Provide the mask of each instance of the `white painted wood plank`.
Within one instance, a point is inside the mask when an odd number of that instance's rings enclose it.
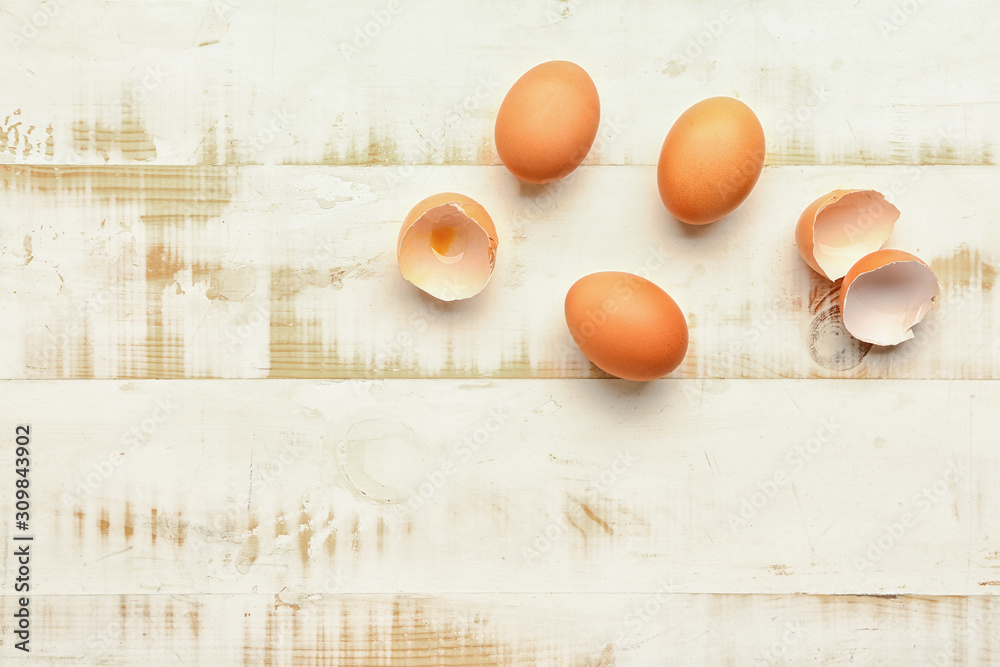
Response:
[[[675,2],[333,3],[267,0],[52,2],[10,0],[0,12],[0,60],[6,65],[0,133],[0,378],[41,378],[0,383],[3,432],[32,423],[33,664],[621,664],[994,664],[1000,659],[999,455],[995,443],[1000,355],[992,319],[998,247],[992,206],[1000,79],[985,63],[997,62],[1000,7],[972,2],[761,5],[735,0]],[[892,243],[932,261],[945,290],[915,340],[892,350],[867,349],[845,338],[832,308],[837,292],[811,275],[794,253],[791,229],[803,205],[833,187],[877,187],[904,211]],[[694,101],[715,94],[739,96],[757,110],[768,136],[768,168],[753,198],[731,220],[697,231],[670,220],[655,197],[652,165],[670,121]],[[601,378],[572,345],[560,314],[565,289],[582,274],[604,268],[647,272],[680,302],[691,322],[692,353],[673,379],[641,386]],[[555,187],[521,187],[499,165],[492,143],[493,117],[507,87],[528,67],[553,57],[577,60],[591,72],[602,94],[603,124],[587,167]],[[398,222],[414,202],[439,190],[461,190],[483,201],[502,230],[500,260],[493,284],[473,302],[440,308],[401,281],[392,254]],[[272,381],[56,382],[55,378],[204,378],[268,378]],[[0,561],[0,607],[12,610],[12,549]],[[15,664],[11,615],[0,621],[0,662]],[[13,493],[0,492],[4,544],[12,544]],[[784,165],[860,165],[851,169]]]
[[[990,665],[1000,657],[1000,607],[995,598],[720,595],[663,594],[656,590],[626,594],[397,596],[393,595],[307,595],[284,590],[277,597],[269,593],[242,595],[44,595],[33,598],[40,620],[29,664],[174,665],[240,664],[370,666],[393,665],[541,665],[645,667],[656,664],[881,665]]]
[[[686,227],[669,216],[656,196],[653,167],[589,167],[552,188],[519,187],[501,167],[317,167],[219,168],[5,168],[0,198],[6,216],[0,260],[1,376],[6,378],[253,377],[600,377],[571,340],[563,318],[563,295],[576,278],[598,270],[625,270],[647,275],[674,296],[688,318],[692,343],[686,361],[673,375],[684,378],[797,378],[801,377],[996,378],[1000,372],[993,285],[1000,256],[995,206],[982,194],[994,188],[1000,173],[996,167],[861,167],[849,174],[835,167],[769,167],[749,200],[728,219],[704,228]],[[914,252],[931,263],[944,288],[913,341],[885,349],[858,343],[843,332],[835,304],[839,288],[811,272],[794,249],[793,230],[800,211],[814,198],[837,187],[872,187],[884,191],[903,213],[889,245]],[[497,268],[490,286],[471,301],[441,305],[401,279],[394,254],[399,223],[412,205],[432,192],[459,190],[481,201],[497,222],[500,238]]]
[[[984,595],[1000,590],[1000,512],[994,499],[1000,480],[994,416],[1000,385],[989,381],[665,381],[641,387],[619,381],[558,380],[436,381],[95,381],[6,382],[2,385],[3,433],[30,422],[33,440],[31,476],[34,581],[39,591],[54,594],[231,594],[291,590],[355,593],[600,593],[645,591],[665,583],[669,592]],[[13,493],[0,494],[0,512],[12,516]],[[9,541],[13,527],[5,522],[3,540]]]
[[[993,120],[1000,100],[1000,78],[987,64],[1000,59],[1000,6],[986,2],[939,3],[874,0],[849,5],[815,0],[776,4],[729,0],[658,2],[558,0],[475,3],[459,2],[415,3],[405,1],[327,2],[234,0],[79,3],[11,0],[0,17],[0,61],[5,62],[2,162],[34,163],[282,164],[348,163],[497,164],[491,137],[495,113],[507,89],[523,72],[542,61],[559,58],[577,61],[590,72],[600,90],[603,122],[598,145],[588,160],[595,164],[653,164],[670,123],[689,105],[711,95],[737,95],[756,110],[766,131],[770,164],[994,164],[1000,129]]]

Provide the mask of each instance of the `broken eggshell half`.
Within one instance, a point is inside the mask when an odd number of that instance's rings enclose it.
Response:
[[[931,268],[918,257],[900,250],[884,249],[864,256],[847,272],[840,291],[840,306],[845,328],[854,338],[877,345],[895,345],[913,337],[912,328],[925,317],[933,300],[940,292],[939,284]]]
[[[432,296],[445,301],[465,299],[476,295],[486,286],[493,272],[498,244],[496,228],[491,218],[481,204],[464,195],[455,193],[441,193],[426,198],[413,207],[404,220],[397,242],[397,257],[401,273],[405,279]]]
[[[880,249],[888,240],[892,233],[894,225],[900,214],[898,209],[886,200],[883,195],[873,190],[835,190],[813,201],[801,215],[796,228],[796,243],[800,254],[805,262],[818,273],[831,280],[836,280],[844,276],[857,261],[866,255]]]

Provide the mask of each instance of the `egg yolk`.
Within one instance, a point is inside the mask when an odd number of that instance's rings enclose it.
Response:
[[[468,243],[468,235],[465,231],[465,224],[458,228],[448,220],[439,220],[433,225],[430,238],[432,251],[439,261],[446,264],[456,263],[462,260]]]

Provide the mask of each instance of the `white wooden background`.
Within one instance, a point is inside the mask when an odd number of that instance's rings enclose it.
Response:
[[[1000,356],[993,287],[999,263],[996,147],[1000,141],[1000,6],[987,2],[725,0],[434,2],[7,0],[0,9],[0,235],[0,421],[12,464],[14,425],[32,424],[33,664],[385,665],[1000,664],[1000,452],[997,448]],[[794,248],[793,226],[806,204],[837,186],[878,188],[903,212],[890,243],[926,258],[942,281],[942,295],[912,340],[889,350],[858,344],[843,332],[835,306],[838,291],[804,266]],[[736,95],[756,110],[767,134],[768,162],[755,192],[734,215],[708,227],[687,228],[668,217],[655,190],[655,159],[670,122],[694,101],[714,95]],[[663,286],[685,310],[692,334],[688,358],[672,377],[642,386],[607,378],[575,349],[561,314],[565,291],[580,275],[601,269],[640,272]],[[493,118],[508,86],[530,66],[554,58],[574,59],[590,72],[602,96],[602,129],[585,166],[557,185],[521,185],[500,166],[492,145]],[[393,247],[402,217],[417,200],[445,189],[467,193],[487,206],[501,233],[496,273],[486,291],[466,303],[438,304],[399,278]],[[22,664],[13,644],[13,472],[0,489],[4,544],[0,664]]]

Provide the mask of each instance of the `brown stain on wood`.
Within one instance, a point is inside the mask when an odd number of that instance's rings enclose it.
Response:
[[[244,301],[256,291],[256,274],[254,268],[249,266],[231,267],[224,267],[220,266],[210,268],[207,272],[207,281],[209,285],[205,293],[206,298],[215,301],[230,301],[237,302]],[[202,275],[206,271],[194,271],[194,282],[201,282],[205,280]]]
[[[82,542],[84,537],[84,530],[86,517],[84,512],[80,509],[76,509],[73,514],[76,521],[76,533],[78,542]]]
[[[174,607],[171,601],[167,600],[167,607],[163,613],[163,624],[166,631],[166,637],[173,638],[175,631],[175,620]]]
[[[302,607],[298,604],[290,603],[285,601],[281,599],[281,591],[280,591],[274,595],[274,608],[275,610],[281,607],[287,607],[294,611],[298,611]]]
[[[978,586],[1000,586],[1000,580],[996,580],[998,581],[991,581],[979,582]]]
[[[187,265],[177,253],[176,249],[161,243],[154,243],[147,247],[145,258],[146,276],[147,281],[173,281],[175,275],[184,269]]]
[[[561,362],[533,364],[527,349],[523,349],[515,359],[504,355],[500,366],[487,371],[480,368],[476,356],[466,353],[458,358],[454,351],[460,346],[452,340],[445,341],[445,359],[439,368],[418,368],[412,363],[411,350],[392,339],[376,346],[380,351],[376,357],[358,349],[345,354],[336,338],[329,339],[321,316],[302,317],[300,303],[292,299],[273,298],[270,307],[268,361],[268,377],[274,379],[361,379],[382,378],[405,379],[467,379],[471,377],[498,379],[548,378],[587,377],[613,378],[590,364],[584,367],[566,365]]]
[[[176,542],[179,547],[183,547],[185,542],[186,534],[186,526],[184,522],[184,518],[181,512],[178,512],[176,516],[177,523],[176,526]]]
[[[400,597],[392,598],[389,618],[376,611],[384,604],[361,600],[345,600],[337,614],[320,607],[287,604],[276,594],[274,604],[267,610],[263,635],[244,631],[243,656],[256,660],[255,664],[277,664],[290,657],[293,664],[312,665],[379,665],[394,666],[435,665],[448,666],[534,664],[551,661],[564,653],[558,646],[536,646],[532,640],[504,638],[488,617],[480,613],[454,608],[436,599]],[[310,628],[298,617],[306,611],[310,612]]]
[[[156,148],[151,136],[138,116],[131,107],[123,107],[122,114],[117,127],[99,122],[92,124],[88,121],[78,120],[73,122],[71,128],[72,147],[76,153],[82,154],[95,153],[101,157],[107,165],[113,157],[112,152],[117,149],[125,161],[148,162],[157,158]]]
[[[23,160],[36,159],[52,160],[54,148],[51,123],[45,130],[45,137],[34,131],[39,127],[24,120],[21,109],[17,109],[11,114],[6,115],[0,126],[0,153],[7,153]]]
[[[588,517],[604,529],[604,531],[610,535],[614,533],[612,526],[599,516],[585,503],[581,502],[580,507],[586,515]]]
[[[351,544],[352,552],[355,556],[359,555],[361,543],[361,534],[360,517],[355,516],[351,532]]]
[[[274,655],[275,643],[275,611],[273,608],[268,610],[266,617],[265,634],[265,640],[264,644],[261,648],[264,655],[264,665],[275,665]]]
[[[840,287],[843,280],[831,281],[821,276],[814,271],[809,271],[810,286],[809,293],[809,310],[811,314],[816,315],[825,310],[832,304],[838,303]]]
[[[311,518],[304,504],[301,508],[299,516],[298,538],[297,538],[301,563],[304,570],[308,569],[309,561],[309,548],[314,532],[311,523]]]
[[[163,312],[164,293],[178,271],[191,267],[193,272],[213,274],[223,268],[219,266],[196,266],[194,260],[180,257],[180,249],[171,246],[172,232],[188,225],[199,227],[211,219],[221,216],[230,203],[234,188],[234,171],[225,168],[202,167],[175,174],[175,178],[163,183],[163,188],[180,189],[183,194],[165,200],[146,198],[144,211],[140,217],[146,228],[147,244],[146,260],[147,306],[146,310],[148,350],[145,361],[145,376],[158,378],[185,377],[184,362],[185,342],[180,327],[168,327]],[[221,285],[216,296],[222,296]]]
[[[277,538],[288,535],[289,532],[286,520],[286,516],[282,513],[275,516],[274,519],[274,537]]]
[[[112,518],[109,508],[105,507],[101,509],[96,520],[82,509],[76,509],[73,513],[77,539],[81,543],[85,535],[85,526],[96,524],[100,530],[102,542],[107,543],[113,534],[117,535],[119,530],[124,537],[125,543],[129,544],[136,536],[136,530],[145,531],[148,527],[150,543],[154,546],[158,543],[166,541],[183,548],[186,538],[186,524],[182,513],[178,512],[174,521],[161,509],[155,506],[149,508],[149,519],[148,526],[141,520],[137,521],[137,515],[146,511],[144,508],[138,508],[130,501],[126,501],[120,523]]]
[[[107,508],[101,508],[100,518],[98,523],[102,539],[102,542],[106,542],[109,536],[110,526],[109,512]]]
[[[251,614],[244,614],[242,657],[244,666],[257,664],[255,652],[253,647],[255,643],[251,631],[251,627],[248,619]]]
[[[316,318],[305,318],[300,314],[302,300],[314,298],[324,290],[336,291],[342,289],[346,279],[370,279],[381,274],[372,266],[382,260],[377,257],[359,264],[306,268],[278,267],[272,271],[270,282],[269,329],[269,365],[271,377],[338,377],[344,374],[360,377],[370,377],[375,369],[375,359],[363,359],[358,352],[345,359],[339,354],[337,340],[324,341],[323,322]],[[393,367],[389,360],[385,366]]]
[[[122,594],[119,598],[119,606],[118,610],[119,614],[120,636],[123,640],[127,637],[127,625],[129,614],[129,610],[128,597]]]
[[[118,135],[118,140],[124,159],[139,161],[151,161],[156,159],[157,155],[156,148],[151,136],[146,129],[140,118],[131,110],[127,110],[122,116],[121,129]]]
[[[565,516],[569,524],[581,534],[583,538],[584,542],[584,549],[586,552],[588,545],[588,537],[586,531],[577,524],[570,513],[565,513]]]
[[[90,339],[89,329],[89,325],[86,319],[84,319],[80,341],[80,349],[75,364],[76,370],[75,377],[79,379],[94,379],[94,350],[93,345]]]
[[[615,667],[616,662],[615,659],[615,652],[613,644],[609,643],[603,649],[594,666],[595,667]]]
[[[391,129],[387,128],[380,131],[373,127],[369,129],[367,138],[355,137],[350,148],[342,151],[328,143],[318,164],[325,165],[397,165],[407,163],[406,156],[399,155],[399,150]]]
[[[493,143],[491,138],[484,138],[479,147],[477,158],[478,162],[485,165],[495,164]]]
[[[203,594],[180,597],[141,594],[106,596],[98,595],[51,596],[56,604],[39,607],[38,625],[54,640],[64,634],[67,649],[78,647],[94,662],[116,664],[160,664],[157,656],[166,655],[175,663],[171,648],[183,659],[221,664],[269,664],[338,665],[458,666],[489,665],[613,665],[618,649],[602,631],[593,636],[567,629],[563,618],[543,619],[539,608],[514,596],[487,596],[471,601],[465,596],[339,595],[288,601],[299,603],[299,610],[275,603],[270,594],[240,596],[236,605],[224,595]],[[911,655],[929,657],[942,647],[953,646],[974,663],[993,664],[998,605],[991,595],[956,596],[878,595],[678,595],[676,602],[687,600],[689,604],[666,607],[656,622],[635,639],[653,639],[659,630],[667,630],[662,646],[681,639],[665,614],[694,610],[706,623],[768,612],[795,615],[805,621],[807,631],[822,631],[832,619],[848,620],[845,644],[827,647],[815,655],[815,662],[836,662],[847,650],[870,651],[885,639],[878,634],[891,628],[906,633],[898,645],[915,648]],[[523,619],[506,612],[503,623],[491,609],[524,605]],[[188,609],[205,616],[196,644]],[[580,605],[602,604],[608,595],[578,594]],[[113,640],[98,644],[71,643],[79,636]],[[621,616],[605,616],[613,624],[621,623]],[[46,617],[46,608],[56,612]]]
[[[260,543],[258,535],[259,529],[259,523],[256,517],[251,514],[248,524],[248,534],[237,554],[235,561],[235,567],[240,574],[247,574],[260,555]]]
[[[125,507],[123,521],[124,534],[126,543],[130,543],[134,533],[134,519],[132,507],[130,503],[126,502]]]
[[[293,297],[311,287],[338,289],[342,288],[342,278],[346,271],[330,268],[310,268],[296,269],[289,267],[277,267],[271,271],[271,297],[283,300]]]
[[[117,356],[118,378],[155,378],[186,377],[184,328],[164,320],[163,297],[178,271],[190,268],[196,277],[211,281],[213,276],[219,281],[217,296],[221,299],[240,295],[243,283],[229,290],[230,274],[215,274],[224,267],[207,266],[195,258],[184,256],[182,247],[177,247],[178,232],[193,233],[196,240],[206,223],[224,214],[234,195],[237,169],[232,167],[116,166],[97,167],[32,165],[0,168],[0,188],[37,194],[56,200],[76,201],[91,221],[96,235],[108,220],[133,236],[132,257],[108,258],[122,263],[121,270],[130,272],[135,264],[146,280],[146,340],[120,343],[113,352]],[[65,323],[66,328],[74,324],[82,329],[84,335],[71,341],[66,351],[60,346],[50,363],[32,373],[45,377],[90,377],[94,375],[94,352],[85,321]],[[107,313],[134,311],[134,303],[113,301],[103,309]],[[26,350],[28,359],[33,357],[49,343],[43,338],[31,344],[41,347]],[[109,290],[113,298],[118,290]],[[118,299],[128,299],[123,292]]]
[[[330,530],[323,542],[328,559],[333,560],[336,550],[336,528],[330,525]]]
[[[979,249],[971,248],[963,242],[952,254],[936,258],[930,262],[931,267],[941,283],[950,286],[956,286],[964,291],[974,289],[986,293],[992,290],[997,274],[997,268],[985,259]]]
[[[914,166],[969,165],[996,165],[992,147],[988,144],[957,146],[935,140],[923,142],[890,142],[889,148],[867,142],[855,145],[852,152],[837,151],[820,154],[813,139],[800,135],[789,141],[768,143],[765,166],[811,166],[818,165],[873,166],[903,165]]]

